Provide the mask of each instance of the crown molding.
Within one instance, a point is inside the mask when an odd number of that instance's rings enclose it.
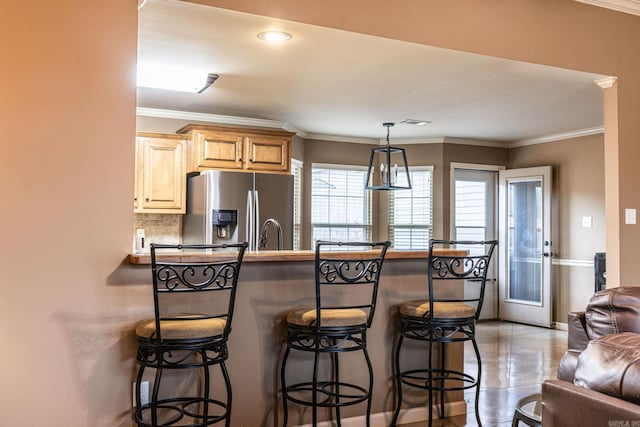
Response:
[[[280,129],[295,133],[302,138],[307,137],[306,133],[295,128],[285,122],[265,119],[260,119],[232,116],[210,114],[150,108],[139,107],[135,110],[137,116],[164,118],[194,121],[210,123],[227,124],[246,126],[260,127]]]
[[[588,128],[561,133],[523,140],[515,141],[508,144],[508,148],[513,148],[550,142],[597,134],[604,133],[604,129],[603,125],[598,127]]]
[[[212,123],[280,129],[296,133],[299,137],[309,140],[332,141],[376,145],[386,145],[386,139],[353,137],[325,134],[307,133],[281,121],[202,113],[186,112],[182,111],[137,107],[136,112],[137,116],[163,118]],[[392,142],[396,145],[429,144],[443,143],[503,148],[512,148],[549,142],[596,134],[604,133],[604,127],[597,127],[572,131],[535,138],[509,142],[502,142],[472,139],[447,137],[415,138],[394,138]],[[615,76],[600,81],[611,81]]]
[[[613,76],[609,76],[601,79],[595,80],[595,82],[599,87],[603,89],[607,89],[613,87],[617,80],[617,77]]]
[[[501,148],[508,148],[508,142],[502,142],[485,140],[481,140],[465,138],[454,138],[444,137],[444,143],[453,144],[467,145],[478,146],[490,147]]]
[[[636,0],[575,0],[575,1],[591,5],[609,9],[616,11],[635,15],[640,16],[640,1]]]
[[[377,145],[379,140],[376,138],[352,137],[326,134],[306,133],[304,137],[307,140],[327,141],[340,142],[352,143],[363,144],[370,144]]]

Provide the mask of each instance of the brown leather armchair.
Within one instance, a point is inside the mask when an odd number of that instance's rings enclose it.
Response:
[[[565,427],[578,426],[583,427],[640,426],[640,287],[622,287],[603,290],[594,294],[584,312],[568,313],[568,350],[561,359],[557,380],[544,381],[542,388],[542,419],[544,427]]]

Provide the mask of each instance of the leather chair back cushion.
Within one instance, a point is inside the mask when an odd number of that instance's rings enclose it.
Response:
[[[612,334],[591,341],[579,357],[575,373],[574,384],[625,400],[640,404],[640,334],[628,333]]]
[[[587,331],[589,338],[593,340],[608,334],[627,332],[640,333],[640,287],[620,287],[602,290],[594,294],[586,308],[585,312]]]

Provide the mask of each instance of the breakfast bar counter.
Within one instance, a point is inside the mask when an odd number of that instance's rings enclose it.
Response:
[[[311,250],[285,250],[281,251],[269,250],[270,251],[245,252],[243,263],[268,262],[288,262],[313,261],[315,256],[315,252]],[[385,260],[426,260],[428,257],[428,251],[401,251],[389,250],[386,255]],[[135,265],[144,265],[151,264],[151,256],[147,253],[137,254],[128,254],[128,263]],[[163,253],[161,259],[168,261],[181,261],[196,262],[203,256],[190,256],[187,254],[180,254],[170,255]],[[452,250],[448,251],[437,251],[443,255],[456,255],[461,254],[461,251]]]
[[[279,369],[287,333],[285,318],[288,311],[294,307],[315,305],[315,251],[262,251],[255,253],[246,252],[238,282],[232,330],[229,340],[229,358],[227,364],[233,388],[233,406],[231,425],[236,426],[282,426],[282,403],[279,391]],[[393,375],[393,347],[399,331],[398,305],[408,300],[427,298],[427,251],[390,251],[385,258],[380,278],[375,315],[371,327],[367,333],[367,345],[374,371],[372,425],[389,425],[393,413],[395,398]],[[427,395],[421,391],[404,390],[405,405],[399,419],[401,423],[420,421],[427,418]],[[131,271],[149,286],[149,308],[153,307],[151,286],[150,258],[149,254],[131,254],[127,258]],[[466,405],[463,392],[448,392],[446,398],[446,411],[450,416],[466,414]],[[427,363],[424,348],[417,346],[402,351],[404,364],[422,368]],[[447,366],[461,369],[463,365],[463,344],[457,343],[447,350]],[[364,425],[365,404],[342,408],[342,418],[353,418],[354,425]],[[310,424],[310,411],[291,407],[289,414],[289,426]],[[292,367],[298,364],[300,369],[293,369],[291,381],[303,381],[302,376],[309,372],[308,359],[289,360]],[[462,295],[463,283],[454,282],[452,286],[436,291],[452,295]],[[353,361],[354,369],[349,369],[350,363],[347,357],[340,367],[348,373],[362,372],[361,360]],[[195,261],[188,254],[164,255],[159,260],[169,257],[174,261]],[[329,411],[319,411],[319,420],[333,418]],[[459,255],[464,252],[457,250],[444,250],[442,254]]]

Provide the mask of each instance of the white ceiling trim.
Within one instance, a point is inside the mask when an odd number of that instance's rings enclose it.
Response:
[[[636,15],[640,16],[640,2],[636,0],[574,0],[579,2],[595,6],[606,8],[617,11]]]
[[[294,132],[299,136],[308,140],[332,141],[340,142],[380,145],[386,144],[386,139],[352,137],[326,134],[306,133],[282,121],[200,113],[161,109],[137,107],[136,112],[137,116],[164,118],[211,123],[272,128]],[[433,144],[442,143],[504,148],[512,148],[549,142],[596,134],[605,132],[603,126],[578,130],[535,138],[511,142],[500,142],[462,138],[442,137],[420,138],[395,138],[391,141],[392,145]]]
[[[195,121],[211,123],[227,124],[282,129],[288,131],[293,132],[302,137],[307,137],[306,133],[295,128],[287,123],[280,121],[232,116],[210,114],[151,108],[137,107],[136,114],[140,116],[175,119]]]
[[[505,148],[509,148],[509,142],[504,142],[492,141],[471,139],[463,138],[454,138],[444,137],[444,143],[453,144],[467,145],[478,146],[490,147]]]
[[[604,78],[603,79],[595,80],[595,82],[600,88],[605,89],[611,88],[616,82],[618,77],[612,76]]]
[[[598,127],[590,128],[555,134],[541,137],[517,141],[509,143],[507,147],[512,148],[526,146],[556,141],[597,134],[604,133],[604,129],[603,125]]]
[[[305,133],[307,134],[303,137],[307,140],[329,141],[338,142],[354,143],[363,144],[378,144],[379,139],[375,138],[371,138],[353,137],[334,135],[313,133]]]

